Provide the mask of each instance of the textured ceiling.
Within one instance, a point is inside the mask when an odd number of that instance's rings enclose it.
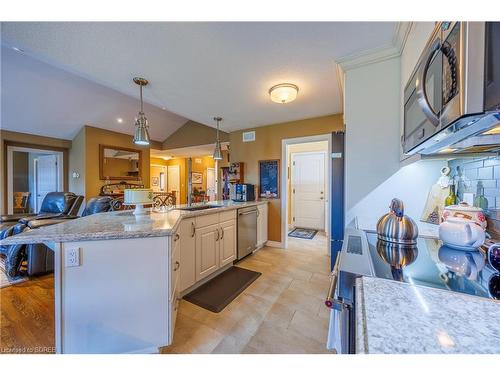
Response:
[[[1,85],[1,129],[68,139],[73,139],[83,125],[90,125],[127,134],[133,134],[135,117],[139,112],[138,89],[135,97],[129,96],[26,56],[7,48],[2,48],[1,65],[2,80]],[[153,140],[162,141],[185,123],[187,119],[149,104],[144,107],[150,124],[150,134]],[[122,123],[117,122],[118,117],[122,119]]]
[[[342,112],[341,101],[334,63],[339,57],[391,44],[396,28],[395,22],[360,22],[294,23],[290,22],[250,23],[168,23],[164,22],[150,23],[2,23],[2,44],[22,48],[27,54],[133,97],[138,93],[131,81],[132,76],[141,75],[152,81],[144,95],[148,102],[184,117],[214,127],[212,117],[217,114],[225,118],[221,129],[228,131]],[[276,104],[269,100],[268,89],[276,83],[291,82],[301,87],[296,102],[285,105]]]

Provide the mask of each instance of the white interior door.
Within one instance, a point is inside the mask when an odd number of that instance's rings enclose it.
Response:
[[[48,193],[58,191],[58,178],[57,155],[41,155],[36,158],[35,166],[36,174],[36,211],[39,211],[43,200]]]
[[[321,230],[325,229],[325,152],[312,152],[310,153],[296,153],[292,154],[291,182],[292,204],[292,222],[295,227],[307,228]]]
[[[216,192],[216,179],[215,168],[207,168],[207,194],[209,198],[209,201],[213,201],[215,200]]]
[[[167,169],[167,192],[171,192],[175,191],[176,193],[177,200],[181,199],[180,198],[180,168],[177,164],[173,166],[168,166]],[[177,204],[179,203],[178,201]]]

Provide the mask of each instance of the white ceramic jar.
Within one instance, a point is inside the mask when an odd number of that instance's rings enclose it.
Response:
[[[483,228],[474,221],[469,219],[449,216],[439,227],[439,237],[443,242],[446,245],[453,248],[463,250],[468,250],[480,247],[485,242],[485,232]]]
[[[482,209],[478,207],[471,206],[465,202],[462,202],[459,204],[445,207],[443,213],[443,221],[445,221],[450,217],[455,217],[462,218],[474,221],[477,225],[481,226],[485,231],[487,224],[486,218]]]

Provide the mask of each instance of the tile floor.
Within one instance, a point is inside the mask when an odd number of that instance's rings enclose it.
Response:
[[[213,313],[183,300],[181,301],[172,346],[162,348],[161,353],[282,353],[286,354],[305,353],[330,353],[326,349],[326,338],[328,326],[329,312],[322,302],[329,285],[329,258],[326,254],[327,239],[324,233],[318,233],[313,240],[289,238],[289,250],[266,247],[240,262],[238,266],[261,272],[261,276],[220,313]]]

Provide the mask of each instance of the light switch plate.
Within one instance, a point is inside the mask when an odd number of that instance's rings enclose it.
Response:
[[[80,248],[78,247],[69,247],[65,249],[65,267],[76,267],[80,266]]]

